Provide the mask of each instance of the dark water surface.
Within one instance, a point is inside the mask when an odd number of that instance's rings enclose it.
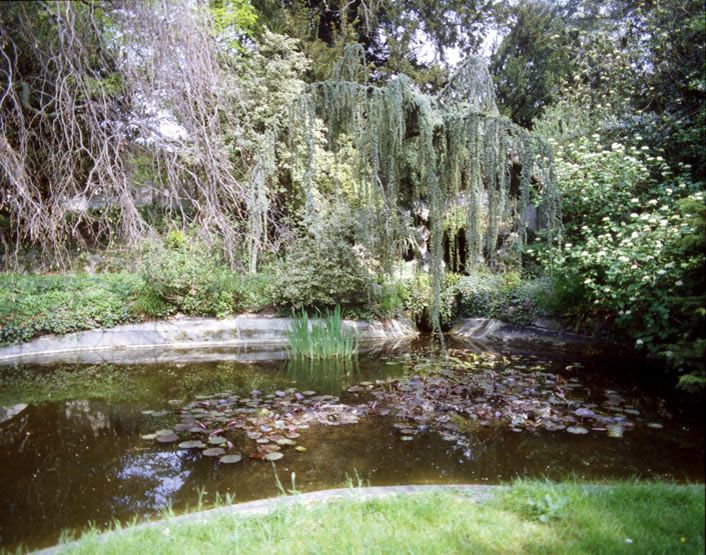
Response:
[[[62,530],[81,531],[91,522],[100,526],[137,517],[153,517],[170,505],[177,513],[201,502],[209,504],[227,493],[237,502],[278,495],[273,464],[244,457],[242,462],[228,466],[194,452],[144,440],[140,436],[172,425],[178,420],[170,413],[162,417],[147,416],[141,411],[169,409],[168,401],[228,390],[244,396],[256,388],[265,394],[290,387],[337,395],[345,402],[352,395],[344,391],[354,383],[402,375],[404,359],[421,348],[413,346],[404,351],[380,352],[363,356],[358,364],[319,367],[279,360],[267,362],[212,361],[150,365],[71,365],[0,368],[0,473],[0,545],[12,549],[21,546],[36,548],[56,543]],[[640,412],[635,427],[619,439],[595,432],[580,436],[562,432],[480,429],[470,438],[470,449],[463,452],[431,432],[419,434],[411,441],[402,441],[391,416],[368,416],[352,426],[311,426],[297,441],[307,452],[285,451],[285,458],[275,463],[279,479],[289,487],[294,473],[297,490],[304,491],[339,487],[349,480],[376,485],[446,483],[497,483],[517,477],[581,478],[608,479],[634,476],[704,482],[704,438],[702,425],[696,414],[684,410],[682,400],[624,379],[625,370],[640,371],[641,362],[602,359],[584,360],[582,368],[565,368],[580,357],[551,357],[550,369],[578,377],[583,398],[598,398],[607,388],[615,391]],[[662,424],[662,429],[647,427],[647,422]]]

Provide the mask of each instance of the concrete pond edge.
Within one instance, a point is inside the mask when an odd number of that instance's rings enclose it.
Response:
[[[101,543],[118,536],[139,531],[185,524],[202,524],[211,519],[227,516],[238,518],[246,518],[256,516],[265,516],[279,509],[301,505],[307,507],[342,500],[362,501],[387,498],[395,496],[445,492],[461,495],[477,503],[489,502],[498,492],[507,489],[505,486],[469,484],[450,484],[448,485],[412,485],[340,488],[270,498],[246,502],[164,518],[159,520],[143,522],[139,524],[102,533],[97,538]],[[54,546],[33,552],[39,555],[56,555],[77,547],[81,541],[77,540]]]
[[[48,362],[73,353],[110,352],[119,352],[160,348],[173,349],[184,349],[222,347],[248,348],[286,346],[288,342],[287,336],[291,320],[284,318],[250,315],[240,315],[229,318],[192,318],[184,317],[159,321],[120,325],[115,327],[83,331],[56,336],[43,336],[26,343],[0,348],[0,364],[22,362],[27,360]],[[402,318],[368,322],[345,320],[343,325],[354,332],[362,343],[375,343],[413,338],[417,335],[417,330],[411,321]]]

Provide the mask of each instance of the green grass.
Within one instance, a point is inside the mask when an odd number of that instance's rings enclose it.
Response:
[[[308,314],[303,310],[299,313],[293,313],[291,319],[291,327],[287,334],[291,354],[295,358],[323,359],[330,358],[352,358],[358,351],[358,341],[353,332],[344,327],[340,306],[336,306],[333,311],[326,311],[318,320],[310,320]]]
[[[573,483],[558,484],[520,481],[488,503],[478,504],[461,495],[449,493],[420,494],[368,501],[340,500],[307,508],[300,506],[280,509],[264,517],[246,517],[220,516],[201,523],[169,523],[153,528],[126,532],[100,543],[95,532],[85,535],[72,553],[283,553],[391,553],[538,553],[618,553],[704,553],[704,487],[645,482],[625,482],[603,487]]]

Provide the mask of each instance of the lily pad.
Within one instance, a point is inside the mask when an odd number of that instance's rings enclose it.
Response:
[[[209,448],[202,451],[202,454],[205,456],[214,457],[223,455],[225,452],[225,450],[219,447],[212,447],[214,448]]]
[[[663,429],[663,425],[659,423],[653,422],[651,422],[646,425],[650,428],[657,429]]]
[[[212,445],[221,445],[227,442],[226,438],[219,436],[213,436],[208,439],[208,443]]]
[[[160,429],[162,430],[157,430],[155,433],[156,436],[166,436],[175,434],[174,430],[168,429]]]
[[[294,445],[297,443],[296,442],[290,439],[286,438],[283,438],[276,440],[276,443],[281,446],[286,445]]]
[[[172,434],[166,435],[158,435],[155,440],[161,443],[171,443],[176,441],[179,439],[177,435],[173,433]]]
[[[567,428],[566,427],[566,431],[572,434],[580,435],[585,434],[587,434],[589,431],[585,428],[578,426],[571,426]]]
[[[153,434],[149,434],[141,435],[141,438],[145,440],[154,440],[157,436],[156,434],[152,433]]]
[[[220,457],[219,462],[225,464],[231,464],[240,462],[242,460],[242,456],[240,455],[235,454],[231,455],[227,455]]]
[[[271,461],[275,461],[279,460],[283,458],[283,454],[275,451],[276,452],[271,452],[267,453],[264,457],[265,460]]]
[[[198,440],[190,440],[192,441],[187,441],[181,442],[178,446],[182,449],[204,448],[206,446],[202,441]]]
[[[294,447],[295,450],[299,452],[303,452],[307,451],[307,448],[303,447],[305,446],[298,445]]]

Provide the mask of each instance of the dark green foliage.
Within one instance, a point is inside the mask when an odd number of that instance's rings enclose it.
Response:
[[[110,327],[133,319],[132,306],[142,282],[139,276],[128,274],[110,274],[98,276],[40,276],[0,274],[0,345],[27,341],[41,334],[62,334],[99,327]]]
[[[455,287],[458,305],[458,314],[462,317],[474,317],[493,318],[520,325],[528,325],[533,323],[538,317],[547,316],[552,312],[547,301],[553,293],[551,281],[545,278],[530,280],[521,280],[519,275],[511,273],[500,275],[477,273],[470,276],[462,277]]]
[[[149,244],[145,249],[141,274],[144,282],[139,305],[145,311],[151,316],[161,316],[178,311],[191,315],[225,316],[237,310],[241,301],[239,276],[233,273],[214,251],[194,236],[175,231],[168,234],[163,244]]]
[[[278,307],[289,309],[331,308],[339,304],[343,309],[360,308],[367,306],[371,299],[373,282],[372,277],[363,265],[353,247],[344,237],[324,234],[318,238],[308,236],[300,238],[288,251],[286,256],[277,269],[274,299]]]

